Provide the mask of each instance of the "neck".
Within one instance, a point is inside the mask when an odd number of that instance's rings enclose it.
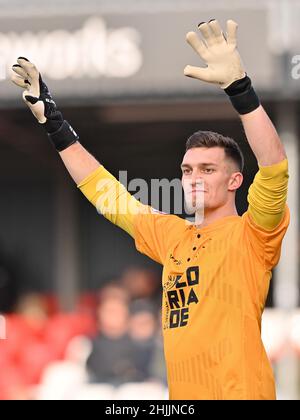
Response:
[[[235,205],[225,205],[225,206],[214,209],[204,209],[204,217],[203,214],[203,210],[201,211],[197,211],[195,214],[195,225],[200,228],[204,227],[214,222],[227,216],[238,216],[238,214]]]

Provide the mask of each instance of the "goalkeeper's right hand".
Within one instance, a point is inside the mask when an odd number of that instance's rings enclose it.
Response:
[[[12,82],[24,89],[23,98],[26,103],[38,121],[38,122],[42,124],[46,130],[49,138],[57,150],[61,151],[68,147],[79,139],[79,137],[75,132],[68,122],[64,120],[62,113],[58,110],[56,105],[47,86],[42,79],[41,75],[34,64],[30,62],[27,58],[19,57],[16,64],[12,67],[13,71],[11,77]]]

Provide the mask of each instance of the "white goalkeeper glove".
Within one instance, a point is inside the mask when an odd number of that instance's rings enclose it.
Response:
[[[33,63],[23,57],[19,57],[16,64],[12,67],[13,71],[11,78],[12,82],[24,89],[23,98],[25,102],[39,122],[43,124],[47,121],[46,113],[50,117],[50,113],[57,112],[56,106],[46,85],[43,81],[39,72]]]
[[[24,57],[19,57],[16,64],[12,67],[13,71],[11,77],[12,82],[24,89],[23,96],[24,101],[40,124],[42,124],[48,134],[49,139],[53,144],[57,151],[62,151],[80,139],[79,137],[67,121],[64,120],[62,113],[58,110],[56,105],[47,86],[42,79],[41,75],[35,65],[26,58]]]

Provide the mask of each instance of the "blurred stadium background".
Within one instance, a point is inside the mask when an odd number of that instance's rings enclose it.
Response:
[[[64,114],[81,136],[82,143],[118,178],[119,171],[128,171],[128,179],[180,178],[180,164],[187,136],[199,129],[217,131],[237,139],[246,157],[244,184],[237,195],[237,207],[240,215],[247,209],[247,191],[258,168],[254,156],[247,143],[239,120],[221,91],[182,76],[185,64],[199,64],[199,60],[185,41],[185,33],[195,29],[200,21],[217,18],[223,26],[229,17],[239,22],[239,48],[248,73],[252,79],[264,105],[278,129],[288,154],[290,173],[288,202],[293,218],[284,242],[280,264],[275,268],[263,322],[263,338],[274,368],[279,399],[300,399],[299,218],[299,160],[300,34],[298,28],[300,16],[300,2],[291,0],[230,1],[178,0],[51,0],[0,0],[0,172],[1,176],[0,237],[0,304],[2,339],[6,330],[7,340],[0,340],[0,399],[167,399],[167,392],[160,329],[160,267],[136,251],[132,239],[101,217],[76,189],[44,134],[22,102],[20,91],[9,83],[10,68],[18,56],[28,57],[37,64]]]

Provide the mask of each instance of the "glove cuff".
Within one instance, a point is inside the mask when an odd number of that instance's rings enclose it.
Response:
[[[233,106],[240,115],[243,115],[252,112],[260,106],[260,102],[258,97],[251,83],[251,79],[246,75],[243,79],[238,80],[234,82],[228,87],[224,90],[228,96]]]
[[[60,129],[63,124],[64,120],[62,116],[61,119],[58,120],[48,119],[46,121],[43,125],[43,126],[48,134],[50,134],[54,133]]]
[[[44,124],[49,124],[45,127],[48,132],[48,137],[51,142],[54,146],[57,151],[61,152],[72,144],[79,140],[79,137],[75,131],[67,121],[60,122],[60,127],[55,131],[49,132],[48,130],[54,129],[54,123],[58,123],[58,121],[48,121]]]

